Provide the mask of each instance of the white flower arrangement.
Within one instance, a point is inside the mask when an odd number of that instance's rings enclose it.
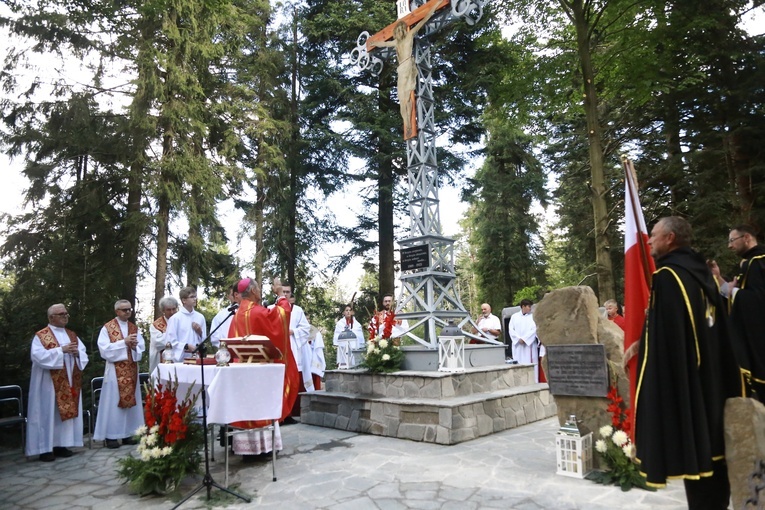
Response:
[[[612,440],[617,446],[622,447],[626,445],[629,441],[629,437],[625,432],[621,430],[617,430],[611,438]]]
[[[613,427],[609,425],[605,425],[601,427],[600,426],[599,432],[602,437],[607,438],[611,436],[613,432]]]

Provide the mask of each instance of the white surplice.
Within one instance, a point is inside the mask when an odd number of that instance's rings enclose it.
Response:
[[[508,330],[509,335],[512,341],[513,359],[520,364],[531,364],[535,365],[535,381],[539,383],[538,360],[538,340],[536,336],[536,325],[534,321],[532,312],[525,314],[519,311],[511,316],[509,323]]]
[[[128,323],[118,320],[123,339],[112,343],[106,327],[102,327],[98,339],[99,352],[105,361],[104,379],[100,398],[93,439],[98,441],[106,439],[121,439],[133,436],[138,428],[145,424],[142,403],[140,382],[136,384],[135,393],[136,405],[129,408],[119,408],[119,390],[114,363],[128,359],[128,351],[124,339],[128,333]],[[138,344],[132,351],[133,362],[139,363],[145,348],[145,342],[139,330],[137,334]],[[138,372],[138,368],[136,364],[136,377]]]
[[[165,334],[165,339],[170,342],[173,348],[173,360],[180,363],[185,358],[191,358],[192,354],[184,351],[185,344],[195,347],[205,339],[206,335],[206,322],[204,316],[195,310],[189,311],[182,307],[167,321],[167,328]],[[201,334],[196,333],[192,327],[193,322],[199,324],[201,328]]]
[[[353,316],[351,325],[349,328],[356,337],[356,342],[350,341],[350,349],[362,349],[365,345],[363,330],[361,324]],[[339,346],[339,336],[348,326],[347,320],[344,316],[336,323],[334,332],[333,341],[333,346]],[[337,349],[337,362],[338,366],[342,365],[352,367],[356,365],[355,360],[353,359],[346,359],[345,353],[343,349]],[[353,358],[352,352],[349,357]]]
[[[157,366],[161,361],[161,355],[165,348],[167,341],[164,332],[158,330],[152,323],[149,328],[150,333],[149,352],[149,374],[153,373]]]
[[[325,346],[322,333],[318,330],[316,336],[311,343],[312,351],[311,373],[318,375],[319,377],[323,377],[326,367],[326,363],[324,353]]]
[[[51,452],[54,447],[83,447],[83,425],[82,392],[80,396],[78,416],[62,422],[58,409],[50,371],[66,367],[70,384],[72,383],[72,372],[76,364],[82,372],[89,361],[83,342],[78,339],[78,356],[65,354],[61,348],[45,349],[36,334],[31,341],[31,355],[32,365],[27,417],[26,455],[30,456]],[[61,346],[69,345],[70,340],[64,328],[56,327],[49,324],[48,326]]]
[[[219,348],[221,340],[224,340],[229,337],[229,332],[230,326],[233,320],[233,314],[229,311],[228,307],[220,310],[211,321],[210,330],[212,332],[210,337],[211,343],[214,347]]]

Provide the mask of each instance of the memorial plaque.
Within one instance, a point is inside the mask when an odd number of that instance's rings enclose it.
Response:
[[[399,250],[401,254],[401,267],[402,271],[406,271],[427,268],[430,266],[430,245],[425,244]]]
[[[554,395],[602,397],[607,395],[609,383],[607,360],[605,352],[605,346],[600,344],[572,344],[570,345],[562,345],[546,346],[547,354],[548,371],[547,375],[550,391]]]

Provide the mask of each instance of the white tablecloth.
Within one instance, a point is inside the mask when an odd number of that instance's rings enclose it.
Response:
[[[285,365],[278,363],[270,364],[233,364],[227,367],[218,367],[214,365],[204,365],[205,386],[207,386],[208,423],[226,424],[238,421],[251,420],[279,419],[281,415]],[[165,384],[177,376],[179,384],[177,394],[179,399],[184,397],[188,389],[195,384],[197,393],[201,387],[201,371],[198,365],[179,364],[159,364],[153,374],[154,378]],[[201,395],[197,403],[201,406]]]
[[[182,363],[168,364],[160,363],[152,374],[153,379],[166,385],[177,376],[178,382],[178,388],[176,394],[179,400],[185,398],[188,390],[193,386],[193,393],[198,394],[201,388],[201,373],[200,366],[196,365],[187,365]],[[205,386],[209,386],[220,368],[215,365],[204,365],[204,370]],[[197,401],[197,406],[201,408],[202,402],[200,394]]]

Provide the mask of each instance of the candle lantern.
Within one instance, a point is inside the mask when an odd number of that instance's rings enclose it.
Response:
[[[338,335],[337,357],[338,369],[348,369],[354,367],[354,358],[351,349],[351,343],[354,343],[358,340],[356,336],[347,325],[344,330]]]
[[[592,431],[583,435],[582,431],[577,423],[575,415],[570,415],[570,417],[556,434],[557,474],[577,478],[584,478],[593,468],[593,452]]]
[[[450,321],[448,325],[442,328],[441,332],[438,338],[439,346],[439,362],[438,371],[447,372],[465,372],[464,335],[462,331]]]

